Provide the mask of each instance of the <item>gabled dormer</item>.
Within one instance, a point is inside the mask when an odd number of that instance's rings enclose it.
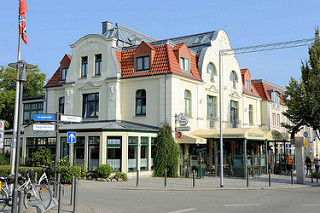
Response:
[[[66,54],[65,55],[61,61],[60,62],[60,80],[61,82],[65,82],[66,78],[70,63],[71,59],[71,56]]]
[[[180,66],[182,72],[186,73],[191,74],[190,63],[191,65],[191,54],[189,50],[189,49],[185,43],[181,43],[176,45],[175,46],[173,49],[174,54]]]
[[[143,72],[150,71],[155,54],[156,50],[153,46],[146,42],[142,41],[140,45],[135,49],[134,56],[134,68],[135,72]]]

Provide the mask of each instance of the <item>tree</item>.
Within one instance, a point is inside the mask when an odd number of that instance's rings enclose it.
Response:
[[[309,60],[304,63],[302,61],[301,72],[301,77],[299,82],[291,77],[289,84],[286,88],[286,92],[285,96],[289,98],[283,98],[283,100],[286,106],[287,104],[288,110],[283,113],[292,123],[292,125],[282,123],[282,126],[288,128],[291,134],[291,140],[293,140],[295,135],[300,129],[304,125],[311,127],[315,130],[319,130],[320,128],[320,62],[320,44],[319,29],[318,26],[315,30],[315,39],[312,45],[310,46],[308,51],[309,55]]]
[[[180,150],[179,146],[176,144],[172,135],[172,129],[170,125],[169,124],[165,124],[165,125],[161,127],[158,133],[155,144],[155,148],[154,153],[155,151],[154,160],[154,170],[153,175],[156,176],[164,176],[165,170],[166,168],[168,177],[177,177],[178,171],[179,162]]]
[[[1,66],[0,69],[0,119],[6,120],[6,128],[11,129],[13,126],[13,122],[15,102],[16,82],[16,69],[8,67]],[[44,94],[43,89],[44,84],[46,77],[45,73],[40,73],[40,69],[36,68],[32,70],[27,70],[27,81],[23,85],[23,97],[39,96]]]

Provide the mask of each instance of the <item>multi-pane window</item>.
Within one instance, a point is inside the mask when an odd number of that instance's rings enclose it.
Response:
[[[88,58],[86,55],[85,57],[81,57],[81,77],[87,77],[87,70],[88,62]]]
[[[208,119],[214,119],[216,118],[217,104],[216,97],[212,96],[207,96],[207,115]]]
[[[232,71],[231,74],[230,78],[233,84],[233,87],[235,90],[237,85],[238,79],[237,75],[235,71]]]
[[[120,136],[108,136],[107,139],[107,164],[111,166],[112,167],[114,172],[119,171],[121,171],[121,152],[122,154],[121,143],[122,137]]]
[[[231,101],[230,104],[230,113],[231,117],[230,115],[231,127],[233,128],[237,128],[238,118],[238,102],[234,101]]]
[[[136,60],[136,71],[145,71],[150,69],[150,57],[148,56],[144,56],[140,57],[137,57]]]
[[[216,70],[214,64],[210,62],[207,67],[207,73],[210,74],[210,81],[214,82],[214,77],[216,74]]]
[[[273,108],[278,109],[280,109],[280,97],[278,92],[273,92],[271,93],[271,97],[273,104]]]
[[[33,115],[36,114],[43,113],[43,102],[38,102],[36,103],[26,103],[24,104],[23,119],[23,124],[27,124],[31,123],[32,119],[33,119]]]
[[[138,153],[138,137],[135,137],[129,136],[128,147],[128,170],[129,172],[136,171],[137,169],[138,157],[137,159]]]
[[[102,58],[101,54],[99,54],[95,56],[95,75],[101,75],[101,70]]]
[[[251,87],[250,84],[251,86],[250,80],[245,80],[245,86],[247,91],[250,92],[251,91]]]
[[[86,118],[94,118],[99,116],[99,93],[94,93],[90,94],[84,94],[83,97],[83,117]]]
[[[67,74],[68,68],[62,68],[61,71],[61,79],[59,80],[64,81],[66,80],[66,76]]]
[[[149,138],[147,137],[141,137],[141,144],[140,161],[140,170],[148,170],[148,159],[149,143]]]
[[[253,125],[253,106],[251,105],[249,105],[249,124],[252,125]]]
[[[64,107],[65,101],[65,97],[60,97],[59,100],[59,113],[65,114],[64,113]]]
[[[185,110],[185,115],[190,116],[191,116],[191,92],[189,90],[185,90],[184,92],[184,96]]]
[[[146,91],[143,89],[139,90],[137,90],[136,95],[136,115],[146,115]]]
[[[180,59],[180,67],[182,71],[186,72],[190,72],[189,67],[189,59],[182,57]]]
[[[281,115],[277,114],[277,127],[280,128],[280,116]]]
[[[274,112],[272,115],[272,119],[273,127],[277,126],[276,125],[276,117]]]

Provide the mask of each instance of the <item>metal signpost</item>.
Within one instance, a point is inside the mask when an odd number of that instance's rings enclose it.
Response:
[[[70,158],[70,166],[72,166],[73,160],[74,144],[75,142],[76,144],[76,132],[68,132],[67,135],[67,143],[69,143],[70,156],[69,160]]]

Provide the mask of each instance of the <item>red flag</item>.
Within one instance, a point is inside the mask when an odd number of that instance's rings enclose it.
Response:
[[[19,32],[23,41],[24,41],[26,45],[27,43],[27,36],[26,27],[25,12],[29,11],[27,9],[26,0],[19,0]]]

